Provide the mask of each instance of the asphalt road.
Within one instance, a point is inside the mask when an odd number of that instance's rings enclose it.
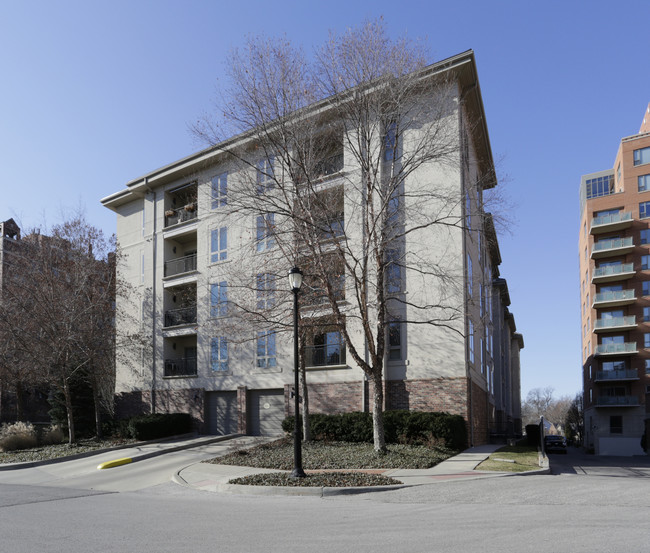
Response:
[[[568,455],[551,455],[551,475],[517,476],[467,481],[447,481],[388,492],[327,498],[224,495],[185,488],[168,482],[144,486],[134,491],[108,491],[106,482],[91,490],[80,473],[70,467],[69,480],[60,473],[47,483],[36,473],[37,482],[9,483],[5,472],[0,480],[0,551],[13,553],[54,552],[72,553],[133,551],[162,553],[289,552],[479,552],[647,552],[650,547],[650,484],[647,460],[627,459],[624,467],[614,458],[584,458],[574,451]],[[186,454],[174,460],[170,453],[164,456],[164,467],[188,462]],[[128,464],[123,472],[112,472],[118,482],[126,477]],[[73,482],[80,487],[67,487]]]

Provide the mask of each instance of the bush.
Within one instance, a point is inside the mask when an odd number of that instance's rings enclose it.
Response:
[[[0,451],[5,452],[31,448],[37,446],[37,440],[36,431],[33,425],[28,422],[17,422],[13,424],[3,424],[0,428]]]
[[[192,419],[190,415],[186,413],[172,413],[170,414],[153,414],[137,416],[130,419],[126,423],[126,437],[138,440],[149,440],[187,433],[192,431]]]
[[[43,445],[49,445],[62,443],[65,439],[65,435],[62,429],[59,425],[51,425],[43,431],[39,441]]]
[[[396,411],[387,411],[383,413],[386,443],[398,443],[433,446],[442,445],[455,450],[465,449],[467,442],[467,431],[465,421],[461,416],[437,412],[423,412],[400,410]],[[352,412],[332,415],[309,414],[311,436],[316,440],[323,440],[373,443],[372,413]],[[287,417],[283,422],[282,427],[285,432],[292,433],[294,426],[294,417]]]

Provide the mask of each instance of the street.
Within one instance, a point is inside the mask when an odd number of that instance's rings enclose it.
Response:
[[[60,464],[0,473],[0,550],[14,553],[53,552],[79,553],[125,551],[191,553],[216,552],[378,552],[445,552],[450,551],[549,552],[553,551],[590,552],[646,552],[648,548],[647,521],[650,515],[650,485],[647,459],[630,458],[624,470],[609,465],[612,458],[584,458],[574,449],[567,455],[551,455],[552,474],[441,482],[399,490],[330,498],[230,495],[204,492],[179,486],[169,481],[174,471],[212,452],[202,451],[182,451],[93,474],[88,467],[99,462],[96,457],[68,463],[65,471]],[[147,471],[157,476],[145,478]],[[129,491],[113,491],[125,486]]]

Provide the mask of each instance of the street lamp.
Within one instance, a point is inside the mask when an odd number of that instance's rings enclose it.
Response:
[[[306,475],[303,470],[302,465],[301,439],[299,419],[299,356],[298,333],[298,294],[302,285],[303,273],[299,268],[295,267],[290,270],[288,276],[291,289],[294,295],[294,306],[293,310],[294,326],[294,425],[294,467],[290,477],[294,478],[305,477]]]

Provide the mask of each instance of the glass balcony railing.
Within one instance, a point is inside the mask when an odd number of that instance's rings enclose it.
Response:
[[[639,398],[636,396],[625,396],[604,396],[596,398],[596,405],[604,407],[631,406],[639,406]]]
[[[620,275],[628,273],[634,273],[634,267],[633,263],[627,263],[623,264],[610,266],[599,267],[594,269],[592,274],[592,278],[595,279],[607,277]]]
[[[598,371],[596,374],[596,380],[598,381],[606,380],[604,381],[627,380],[638,379],[637,370],[633,369],[619,369],[615,370],[610,370]]]
[[[592,221],[591,225],[592,229],[599,226],[613,225],[619,223],[632,222],[632,212],[624,212],[623,213],[613,214],[603,216],[595,217]]]
[[[630,248],[634,246],[632,236],[627,238],[622,238],[607,240],[602,240],[594,243],[592,251],[592,255],[594,254],[607,252],[613,250],[617,250],[625,248]]]
[[[635,316],[624,316],[622,317],[611,317],[595,320],[595,330],[603,329],[615,329],[621,327],[629,327],[636,326]]]
[[[603,292],[599,293],[594,296],[594,304],[603,303],[625,301],[631,301],[635,300],[635,290],[621,290],[619,291],[611,291]]]
[[[636,342],[626,342],[624,343],[620,343],[600,344],[595,347],[594,353],[597,355],[620,354],[630,354],[637,353],[637,347]]]

